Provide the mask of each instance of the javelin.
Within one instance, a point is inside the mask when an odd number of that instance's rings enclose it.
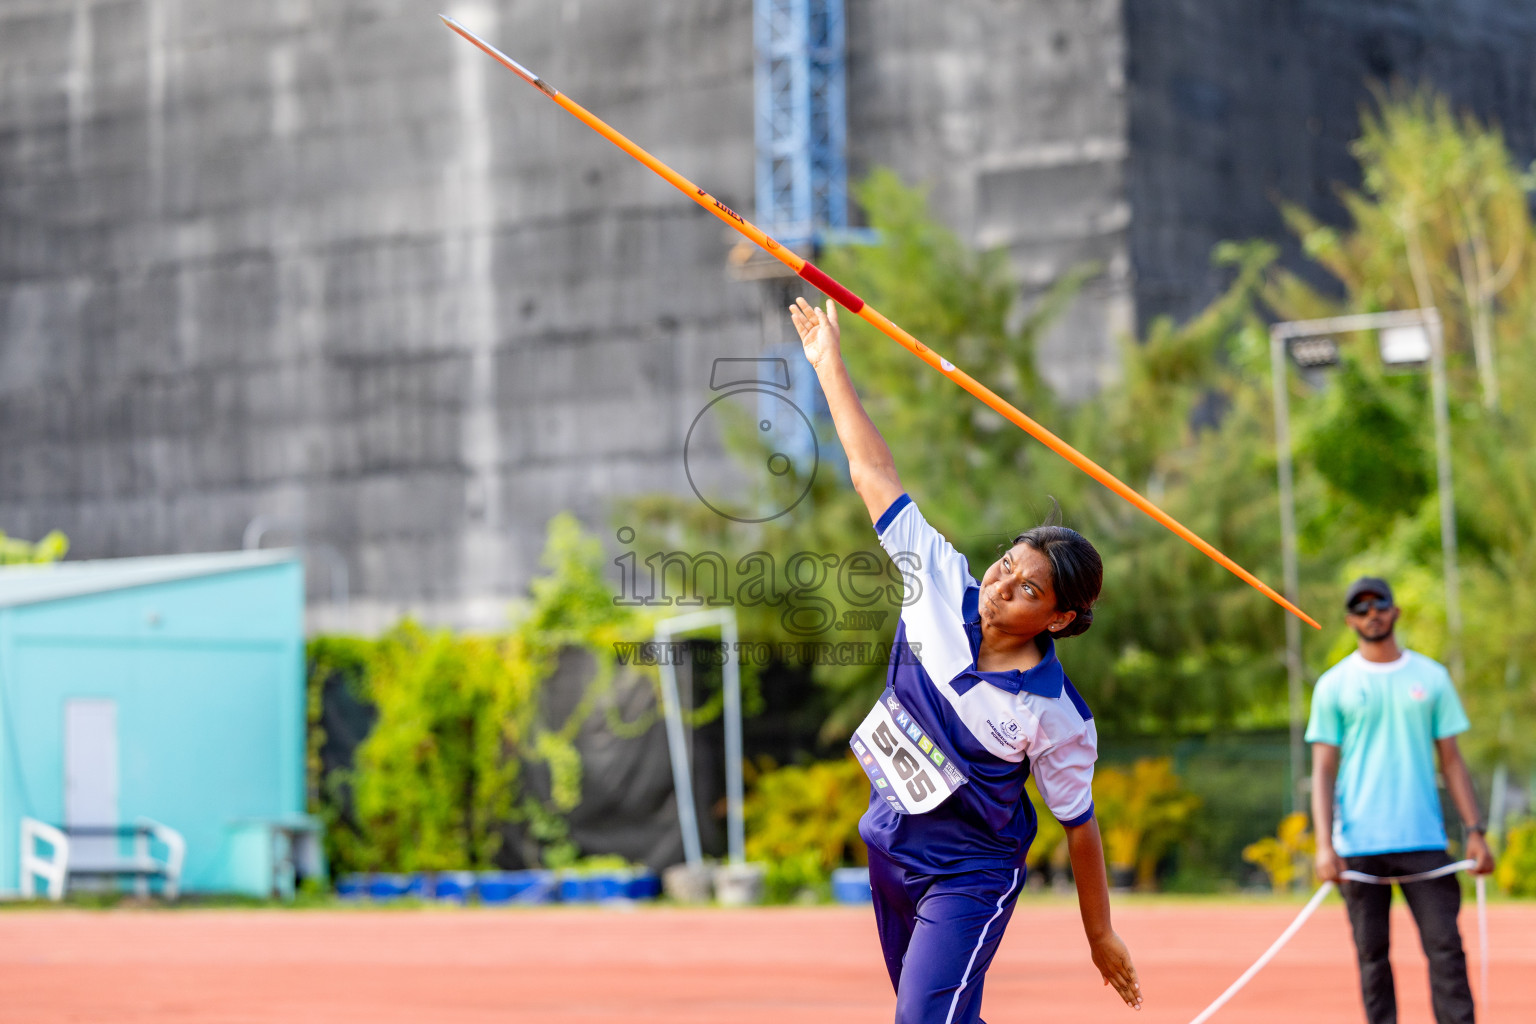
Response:
[[[446,15],[439,15],[448,27],[549,97],[555,103],[633,157],[828,296],[881,331],[1053,451],[1303,621],[1320,630],[1321,626],[1301,609],[1119,479],[898,326],[809,261],[792,252],[710,194],[687,179],[539,77]]]

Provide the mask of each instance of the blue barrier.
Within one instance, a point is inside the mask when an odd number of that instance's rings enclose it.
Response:
[[[577,871],[564,873],[559,877],[558,894],[561,902],[605,902],[653,899],[661,894],[661,879],[650,871],[627,869],[583,872]]]
[[[597,873],[591,874],[562,876],[559,882],[559,899],[563,902],[600,902],[626,898],[627,879],[617,873]]]
[[[486,905],[537,904],[559,901],[577,903],[656,899],[662,894],[662,879],[651,871],[620,870],[588,873],[559,873],[543,870],[473,872],[457,871],[430,873],[353,873],[340,876],[335,883],[336,894],[341,900],[385,902],[406,897],[466,904],[477,900]]]
[[[628,882],[626,888],[626,894],[628,898],[636,900],[658,899],[663,891],[662,881],[659,875],[649,871],[636,873]]]
[[[477,893],[477,880],[474,872],[464,871],[438,872],[434,877],[431,891],[433,899],[444,902],[468,903]]]
[[[370,898],[376,901],[387,901],[400,898],[425,898],[428,893],[429,876],[424,872],[395,874],[376,874],[371,876],[367,891]]]
[[[555,896],[557,881],[553,872],[540,870],[501,872],[481,872],[476,875],[476,888],[481,902],[489,905],[549,903]]]
[[[838,868],[832,872],[831,880],[832,896],[837,902],[847,904],[859,904],[872,902],[872,892],[867,868]]]
[[[344,900],[361,900],[367,896],[370,879],[370,875],[353,873],[341,876],[337,879],[335,887],[337,896]]]

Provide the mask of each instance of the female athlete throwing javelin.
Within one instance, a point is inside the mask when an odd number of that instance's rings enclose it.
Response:
[[[1097,734],[1090,710],[1068,680],[1055,654],[1055,640],[1087,631],[1103,577],[1100,556],[1083,536],[1061,526],[1040,526],[1022,533],[976,583],[963,556],[925,520],[899,480],[889,448],[861,405],[841,356],[836,304],[820,310],[801,298],[789,309],[808,359],[816,370],[849,465],[853,485],[866,505],[882,545],[907,581],[884,693],[850,741],[872,783],[870,805],[858,829],[868,848],[877,930],[897,998],[897,1024],[979,1023],[983,980],[1015,906],[1038,821],[1023,786],[1032,773],[1043,801],[1064,825],[1085,929],[1094,965],[1130,1006],[1142,1003],[1136,972],[1125,944],[1112,929],[1104,860],[1090,792]]]

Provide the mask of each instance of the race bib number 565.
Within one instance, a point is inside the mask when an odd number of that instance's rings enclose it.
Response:
[[[968,780],[903,708],[892,689],[888,688],[854,734],[850,744],[878,794],[899,814],[923,814],[938,806]]]

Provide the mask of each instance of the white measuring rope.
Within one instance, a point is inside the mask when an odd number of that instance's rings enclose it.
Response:
[[[1300,929],[1334,888],[1334,882],[1325,880],[1295,919],[1265,952],[1230,986],[1214,1001],[1189,1023],[1203,1024],[1220,1009],[1269,963]],[[1386,885],[1417,882],[1444,876],[1475,867],[1476,860],[1463,860],[1428,871],[1402,876],[1382,877],[1351,870],[1340,872],[1340,879],[1353,882]],[[1476,880],[1479,941],[1478,956],[1480,971],[1480,997],[1486,1008],[1488,1000],[1488,952],[1485,876],[1479,875]]]
[[[1467,859],[1422,872],[1401,876],[1377,876],[1352,870],[1345,870],[1339,873],[1342,880],[1382,885],[1405,884],[1433,879],[1475,867],[1476,860]]]
[[[1488,984],[1489,968],[1487,907],[1486,902],[1486,875],[1476,875],[1475,879],[1478,925],[1478,957],[1480,981],[1479,988],[1479,995],[1485,1011],[1489,1004]]]
[[[1262,969],[1296,933],[1334,887],[1334,882],[1326,881],[1320,887],[1297,917],[1261,957],[1212,1003],[1193,1020],[1190,1024],[1202,1024],[1220,1009]]]

